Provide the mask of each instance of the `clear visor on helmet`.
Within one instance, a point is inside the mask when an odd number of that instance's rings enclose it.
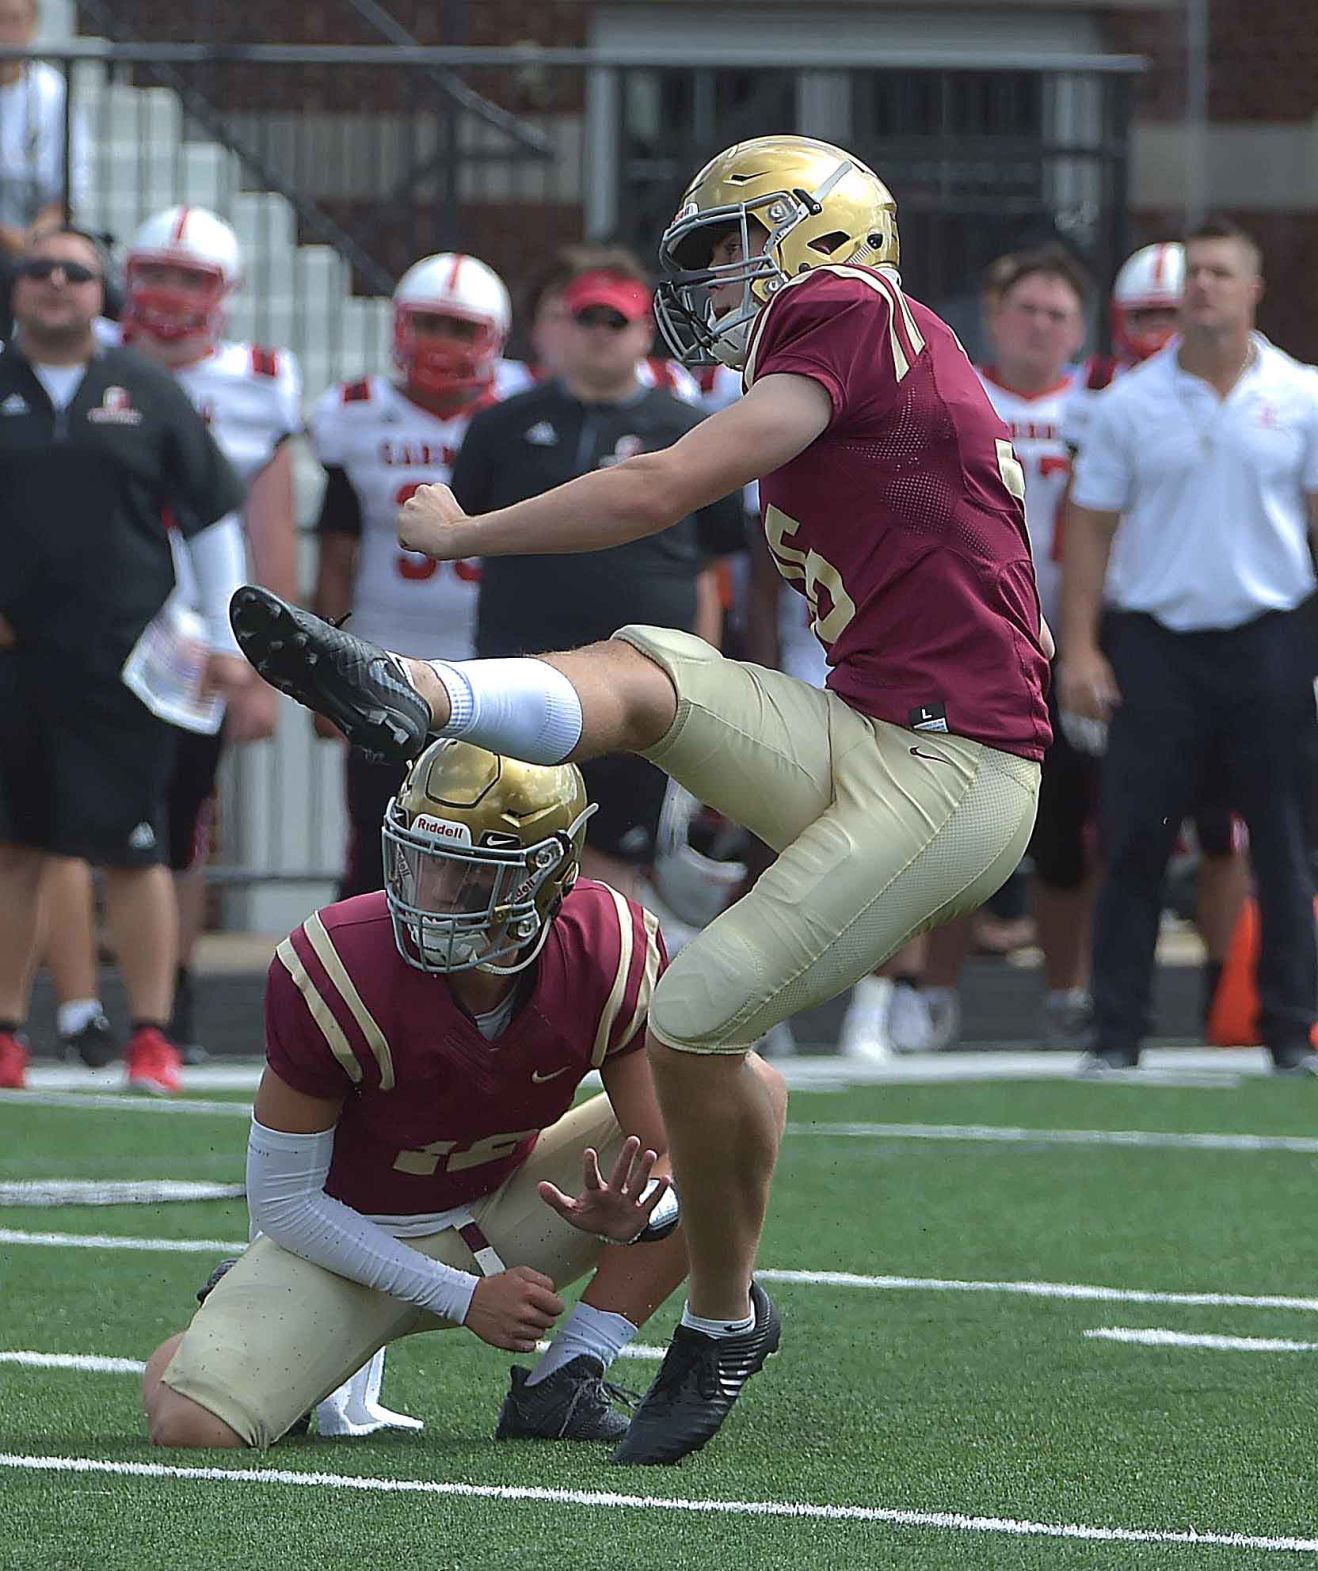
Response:
[[[778,244],[812,212],[803,194],[778,191],[745,202],[681,213],[661,238],[659,253],[661,276],[656,290],[655,313],[662,336],[673,354],[687,364],[724,363],[738,368],[744,363],[749,327],[761,305],[752,288],[763,281],[765,294],[771,294],[788,280],[775,259]],[[715,245],[730,231],[740,235],[740,256],[733,262],[711,266]],[[768,232],[762,248],[753,251],[752,236],[756,243]],[[712,292],[721,291],[717,303]]]
[[[386,897],[399,950],[410,963],[427,972],[449,973],[477,968],[511,972],[522,969],[536,956],[547,933],[547,921],[537,903],[547,882],[564,871],[564,863],[575,856],[572,833],[553,836],[530,847],[473,847],[448,843],[432,831],[406,828],[395,803],[390,803],[383,830]]]

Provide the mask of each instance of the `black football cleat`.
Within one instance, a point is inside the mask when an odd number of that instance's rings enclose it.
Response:
[[[123,1049],[106,1017],[99,1011],[77,1031],[60,1035],[60,1047],[63,1058],[70,1061],[77,1059],[90,1068],[103,1068],[119,1059]]]
[[[782,1329],[779,1316],[767,1294],[753,1281],[750,1291],[755,1320],[751,1330],[718,1339],[679,1324],[657,1377],[631,1421],[627,1435],[611,1456],[614,1463],[636,1465],[673,1464],[703,1447],[718,1430],[747,1381],[778,1348]]]
[[[241,651],[265,681],[335,723],[353,746],[381,761],[408,762],[425,747],[431,723],[430,708],[409,682],[400,661],[386,651],[286,601],[260,586],[248,585],[237,590],[230,601],[230,621]]]
[[[634,1408],[637,1396],[604,1380],[604,1363],[583,1353],[535,1384],[527,1384],[530,1371],[519,1365],[510,1369],[511,1388],[502,1406],[495,1434],[496,1439],[533,1439],[616,1442],[626,1434],[629,1421],[611,1406],[615,1400]]]

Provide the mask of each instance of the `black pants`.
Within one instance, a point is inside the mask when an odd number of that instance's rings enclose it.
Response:
[[[1313,643],[1308,612],[1271,613],[1234,630],[1175,634],[1141,613],[1112,614],[1103,639],[1123,698],[1112,723],[1102,782],[1101,837],[1107,866],[1095,916],[1093,983],[1097,1048],[1116,1052],[1137,1049],[1150,1026],[1150,996],[1165,868],[1207,757],[1226,773],[1230,800],[1247,823],[1260,909],[1263,940],[1258,970],[1261,1035],[1274,1055],[1285,1058],[1306,1047],[1318,1002],[1318,962],[1311,874],[1305,847],[1304,819],[1315,718]]]

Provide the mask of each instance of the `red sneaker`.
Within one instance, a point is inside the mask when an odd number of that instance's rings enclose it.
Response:
[[[26,1084],[26,1072],[30,1059],[23,1036],[5,1031],[0,1033],[0,1089],[23,1089]]]
[[[182,1088],[181,1069],[182,1061],[180,1053],[159,1029],[145,1026],[134,1033],[125,1050],[128,1091],[154,1095],[176,1095]]]

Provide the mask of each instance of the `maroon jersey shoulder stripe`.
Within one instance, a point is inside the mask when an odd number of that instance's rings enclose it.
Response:
[[[268,972],[265,1002],[266,1055],[272,1070],[290,1085],[306,1094],[328,1098],[342,1095],[363,1083],[363,1070],[341,1026],[329,1008],[289,936],[279,945]]]
[[[254,345],[251,348],[251,362],[253,373],[259,376],[274,378],[278,376],[278,351],[263,347]]]
[[[650,1003],[654,988],[668,961],[657,918],[634,901],[628,901],[628,908],[632,937],[632,953],[623,1000],[610,1033],[606,1057],[641,1047],[644,1043]]]
[[[305,1001],[330,1051],[347,1069],[349,1058],[356,1064],[359,1081],[384,1088],[385,1068],[335,976],[331,974],[331,966],[346,979],[347,973],[341,962],[327,964],[318,949],[324,950],[325,939],[314,943],[309,928],[320,920],[315,914],[290,935],[291,945],[311,988],[300,986]],[[391,1066],[387,1078],[392,1081]]]

